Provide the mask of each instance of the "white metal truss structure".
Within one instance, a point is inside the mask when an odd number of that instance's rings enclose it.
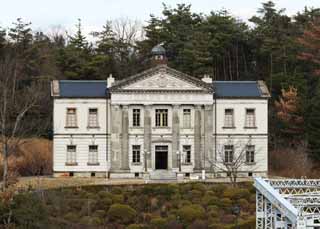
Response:
[[[254,186],[256,187],[256,229],[305,229],[320,229],[320,180],[308,179],[271,179],[255,178]]]

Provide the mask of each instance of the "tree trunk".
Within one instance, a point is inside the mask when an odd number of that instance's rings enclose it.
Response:
[[[8,149],[6,141],[3,146],[3,186],[3,190],[7,190],[6,189],[8,185]]]

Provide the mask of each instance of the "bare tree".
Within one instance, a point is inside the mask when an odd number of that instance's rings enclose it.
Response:
[[[44,90],[40,90],[40,84],[31,79],[27,80],[22,80],[20,69],[21,63],[15,55],[11,53],[7,53],[0,60],[0,144],[2,148],[1,152],[3,161],[3,187],[4,191],[8,186],[8,162],[9,156],[15,152],[18,147],[26,141],[26,137],[30,137],[32,133],[39,133],[38,131],[43,128],[39,124],[39,119],[34,118],[36,111],[35,109],[41,99],[41,94]]]
[[[216,158],[207,158],[207,162],[210,164],[210,169],[213,173],[222,172],[226,173],[230,180],[233,186],[236,186],[239,174],[243,171],[244,167],[249,167],[252,172],[257,171],[257,163],[258,163],[256,155],[257,151],[249,147],[254,147],[249,141],[244,144],[242,142],[238,142],[234,144],[233,143],[229,143],[225,145],[216,146],[217,148],[216,154]]]

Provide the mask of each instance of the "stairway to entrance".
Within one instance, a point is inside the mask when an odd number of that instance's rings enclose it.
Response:
[[[153,180],[175,180],[177,179],[176,174],[177,173],[167,170],[156,170],[151,172],[150,173],[150,179]]]

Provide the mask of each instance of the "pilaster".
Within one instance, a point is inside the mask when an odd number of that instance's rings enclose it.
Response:
[[[202,151],[201,142],[202,138],[201,137],[201,115],[202,106],[201,105],[197,105],[196,104],[194,114],[195,112],[194,119],[194,141],[195,167],[194,169],[199,171],[200,169],[201,171],[201,165]]]
[[[172,124],[172,168],[177,168],[179,167],[177,155],[177,151],[179,151],[179,147],[180,141],[179,143],[180,135],[180,126],[179,113],[180,105],[173,105]]]
[[[144,108],[144,147],[145,153],[149,152],[149,154],[147,154],[147,168],[152,168],[151,159],[151,105],[145,105]]]
[[[128,110],[128,106],[122,106],[122,129],[121,148],[121,169],[125,170],[129,170],[129,136],[128,132],[129,124]]]

